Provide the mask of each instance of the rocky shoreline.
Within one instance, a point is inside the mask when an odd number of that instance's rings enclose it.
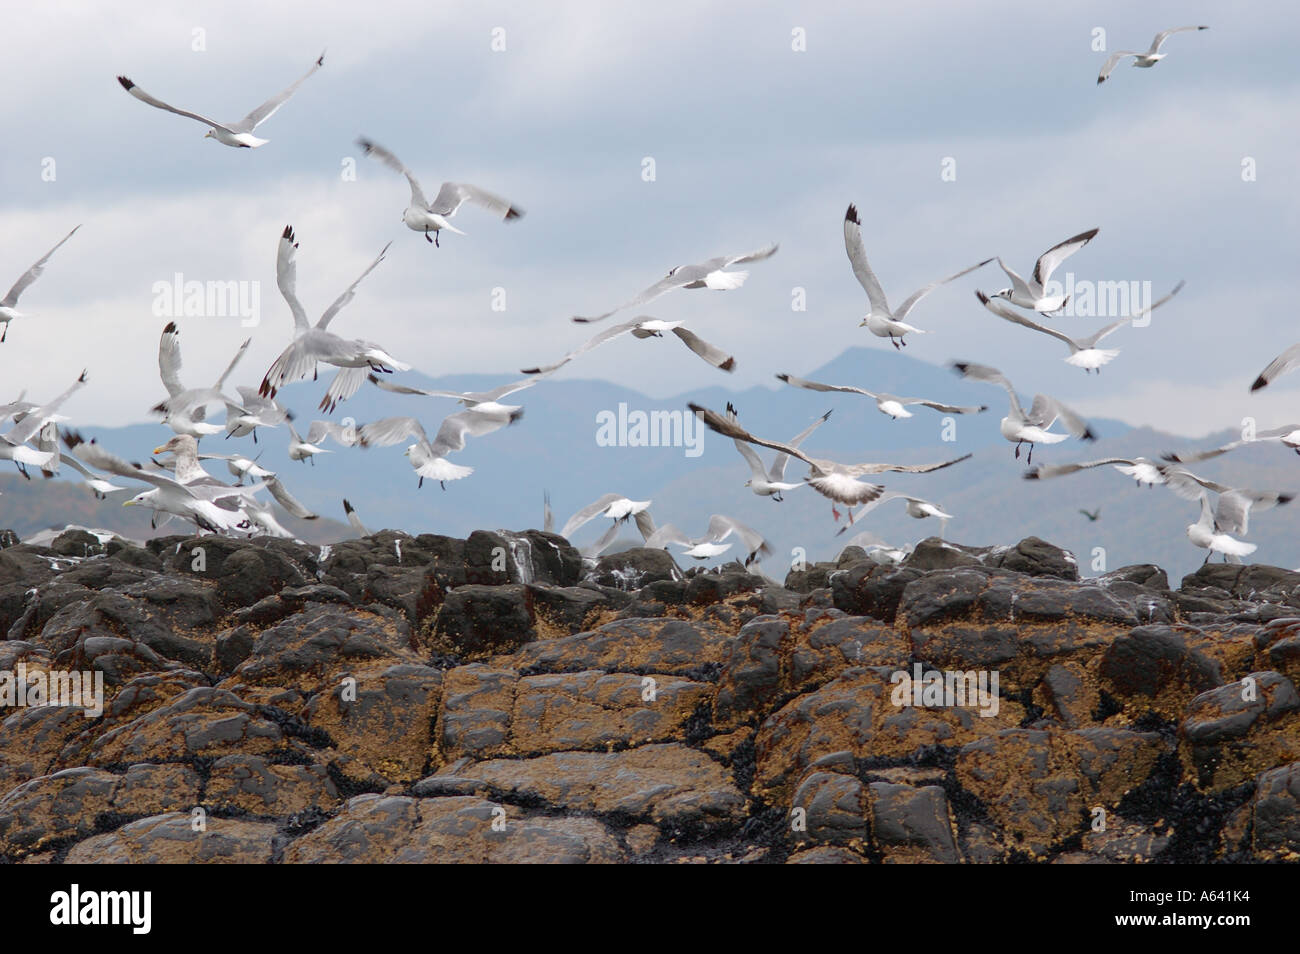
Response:
[[[473,534],[466,540],[388,531],[323,548],[280,541],[166,537],[138,547],[70,530],[45,547],[0,541],[0,673],[102,673],[103,712],[15,702],[0,712],[0,860],[15,862],[647,862],[772,863],[943,862],[1228,862],[1300,860],[1300,573],[1264,566],[1207,565],[1172,589],[1158,566],[1131,566],[1082,582],[1071,555],[1034,537],[1012,547],[970,548],[927,539],[900,565],[880,565],[852,547],[838,561],[791,570],[782,584],[738,567],[682,571],[665,551],[637,549],[587,562],[561,537],[540,532]],[[995,676],[995,705],[907,703],[898,674]]]

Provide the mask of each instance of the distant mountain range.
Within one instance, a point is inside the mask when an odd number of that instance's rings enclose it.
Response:
[[[698,429],[685,410],[688,400],[721,410],[732,402],[746,427],[764,437],[786,441],[827,409],[833,415],[804,445],[811,454],[846,461],[930,462],[974,453],[973,460],[927,475],[883,474],[876,482],[935,501],[955,516],[946,530],[949,540],[976,545],[1010,543],[1033,534],[1075,551],[1083,575],[1133,562],[1157,562],[1175,579],[1199,565],[1205,554],[1189,544],[1183,530],[1198,517],[1198,507],[1161,488],[1143,489],[1108,467],[1045,482],[1024,481],[1025,454],[1018,462],[997,429],[1008,403],[1001,389],[960,379],[948,369],[891,352],[859,346],[817,369],[780,369],[812,379],[990,408],[983,414],[956,417],[952,433],[944,434],[944,416],[919,406],[911,419],[892,421],[859,395],[814,393],[778,384],[732,392],[718,385],[660,401],[605,381],[550,379],[506,399],[525,406],[525,416],[512,427],[473,441],[452,460],[476,468],[472,477],[440,486],[427,480],[421,490],[400,446],[364,450],[333,445],[314,465],[287,460],[287,430],[260,430],[258,442],[204,438],[203,451],[261,454],[259,463],[279,472],[294,494],[323,518],[293,526],[308,542],[327,542],[353,534],[343,521],[342,498],[348,497],[367,526],[463,536],[476,529],[541,527],[543,491],[549,491],[559,526],[573,512],[608,491],[651,501],[655,520],[701,534],[711,513],[727,513],[765,534],[775,551],[762,567],[779,579],[794,558],[827,559],[861,529],[897,546],[940,532],[938,521],[908,518],[899,502],[884,503],[859,526],[836,538],[829,501],[805,487],[788,493],[783,503],[753,495],[743,484],[751,475],[731,441]],[[84,486],[67,478],[26,481],[16,475],[0,477],[0,524],[24,535],[68,522],[114,530],[134,538],[151,536],[148,515],[121,505],[122,494],[98,503]],[[1045,463],[1159,453],[1187,446],[1186,439],[1113,420],[1093,419],[1100,440],[1036,447],[1034,461]],[[1233,485],[1300,490],[1294,455],[1274,444],[1242,450],[1193,469]],[[389,394],[368,385],[331,416],[361,422],[392,415],[415,415],[433,432],[443,416],[459,408],[452,401]],[[1254,562],[1300,566],[1299,503],[1253,519],[1248,539],[1259,545]],[[160,423],[114,428],[79,427],[119,454],[139,461],[170,435]],[[405,384],[458,390],[487,389],[513,378],[502,375],[452,375],[432,379],[414,372],[399,377]],[[299,383],[280,393],[299,414],[295,424],[305,433],[324,385]],[[638,446],[637,413],[660,412],[678,446]],[[595,521],[575,534],[578,546],[593,540],[606,528]],[[1197,444],[1206,447],[1239,435],[1220,433]],[[787,473],[796,479],[806,470],[795,460]],[[209,471],[225,477],[224,464],[209,461]],[[1095,523],[1078,511],[1101,509]],[[179,532],[176,521],[157,532]],[[637,543],[631,530],[620,542]]]

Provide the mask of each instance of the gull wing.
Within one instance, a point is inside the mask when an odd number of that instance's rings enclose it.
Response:
[[[308,520],[318,519],[319,515],[311,511],[290,494],[279,479],[275,477],[267,477],[264,482],[272,497],[289,513],[296,518]]]
[[[576,349],[568,353],[558,361],[549,365],[521,369],[521,373],[537,375],[543,375],[551,373],[581,355],[620,335],[633,331],[641,325],[647,319],[643,316],[638,318],[612,326],[598,333]]]
[[[1096,436],[1086,421],[1058,400],[1047,395],[1037,394],[1027,416],[1027,423],[1048,429],[1058,418],[1068,432],[1078,438],[1085,440],[1094,440]]]
[[[792,386],[820,392],[836,392],[860,394],[875,399],[879,396],[875,393],[853,386],[832,385],[820,383],[786,374],[776,374],[778,379]]]
[[[926,473],[946,468],[971,458],[974,454],[968,453],[960,457],[939,463],[916,465],[906,465],[875,463],[844,465],[840,467],[841,472],[854,477],[891,472],[918,473]]]
[[[1173,28],[1162,31],[1156,34],[1154,38],[1151,46],[1147,52],[1149,56],[1158,53],[1161,47],[1167,38],[1174,33],[1190,31],[1197,31],[1209,29],[1209,26],[1199,25],[1192,25]]]
[[[1051,336],[1066,343],[1072,350],[1081,348],[1085,346],[1061,332],[1038,323],[1023,315],[1019,312],[992,300],[982,292],[977,290],[975,295],[988,311],[1005,320]]]
[[[410,205],[424,209],[428,209],[429,205],[418,181],[411,171],[391,152],[385,148],[363,137],[356,140],[366,155],[372,156],[386,165],[405,176],[408,181],[411,191]]]
[[[520,218],[525,213],[506,199],[468,183],[447,182],[442,184],[437,195],[429,207],[430,212],[448,217],[452,216],[467,201],[479,206],[507,221]]]
[[[287,225],[282,234],[277,253],[277,285],[282,295],[288,304],[294,319],[295,330],[298,334],[307,330],[310,326],[305,310],[296,295],[296,253],[297,245],[292,227]]]
[[[559,535],[567,538],[575,531],[608,508],[610,504],[618,500],[622,499],[622,495],[615,493],[608,493],[599,498],[594,502],[582,508],[572,515],[561,530]]]
[[[1120,59],[1129,56],[1135,57],[1141,55],[1138,51],[1114,51],[1106,60],[1098,76],[1097,83],[1100,84],[1105,81],[1118,63]]]
[[[1045,284],[1055,270],[1066,259],[1090,242],[1099,232],[1099,228],[1093,228],[1063,241],[1044,252],[1037,260],[1033,274],[1034,281],[1041,287]]]
[[[158,357],[158,362],[161,380],[170,396],[175,397],[183,392],[184,388],[179,376],[182,360],[180,350],[178,329],[174,321],[168,321],[160,338]]]
[[[11,307],[16,304],[22,292],[42,275],[45,265],[51,257],[81,226],[78,225],[25,272],[15,283],[0,303],[4,307]]]
[[[832,412],[829,410],[788,442],[790,447],[796,448],[819,427],[828,420]],[[779,452],[774,459],[767,478],[772,481],[782,481],[789,459],[789,455]],[[736,442],[738,448],[743,447],[747,449],[747,445],[742,442]]]
[[[350,502],[344,497],[343,504],[344,508],[349,524],[362,536],[370,536],[369,532],[360,520]]]
[[[232,127],[237,132],[251,132],[259,125],[271,117],[297,90],[300,85],[323,65],[325,53],[323,51],[307,72],[288,87],[259,106]]]
[[[318,321],[316,325],[318,329],[324,330],[335,315],[354,298],[356,289],[360,283],[379,263],[383,261],[386,253],[392,242],[386,244],[377,257],[349,287],[327,308]]]
[[[677,336],[689,349],[709,364],[723,371],[730,372],[734,370],[735,364],[734,357],[702,339],[686,328],[679,326],[671,329],[673,334]]]
[[[1053,465],[1038,465],[1031,468],[1023,475],[1025,479],[1045,479],[1068,475],[1083,470],[1108,465],[1119,465],[1132,466],[1136,464],[1135,460],[1124,458],[1112,457],[1093,461]]]
[[[200,114],[174,107],[152,96],[146,92],[127,77],[119,75],[116,79],[128,93],[139,100],[154,107],[201,122],[215,129],[221,129],[236,135],[240,130],[233,127],[210,119]]]
[[[945,278],[931,282],[912,294],[902,303],[894,314],[895,319],[901,320],[907,315],[920,299],[939,286],[949,283],[963,276],[984,266],[994,259],[989,258]]]
[[[362,426],[357,433],[361,447],[392,445],[411,437],[426,444],[428,439],[424,428],[416,418],[396,416],[379,420]]]
[[[843,228],[846,251],[855,276],[868,295],[871,312],[886,315],[890,312],[887,300],[879,281],[869,266],[861,234],[861,224],[856,206],[851,203],[846,212]]]

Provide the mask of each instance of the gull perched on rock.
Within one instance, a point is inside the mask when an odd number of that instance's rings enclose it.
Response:
[[[972,455],[966,454],[959,458],[934,464],[918,465],[901,465],[877,463],[846,465],[829,460],[809,457],[797,448],[790,445],[757,437],[743,428],[733,419],[694,403],[689,403],[689,409],[699,415],[710,429],[727,437],[770,448],[801,460],[809,465],[810,473],[805,479],[817,492],[833,501],[849,505],[856,505],[873,500],[884,491],[884,486],[858,481],[858,477],[890,472],[923,473],[945,468],[969,459]]]
[[[998,264],[1012,281],[1012,287],[996,291],[991,297],[1003,298],[1020,307],[1044,313],[1054,312],[1064,307],[1070,297],[1062,294],[1048,294],[1045,287],[1054,271],[1070,256],[1086,245],[1099,232],[1099,228],[1093,228],[1059,243],[1046,251],[1037,259],[1030,282],[1025,280],[998,257]]]
[[[674,266],[666,276],[647,288],[630,300],[602,314],[594,316],[573,316],[573,322],[586,323],[601,321],[622,310],[643,305],[676,288],[726,290],[733,290],[742,286],[749,275],[748,271],[725,271],[732,265],[763,260],[772,256],[780,247],[774,243],[750,252],[726,256],[719,256],[698,264]]]
[[[1097,348],[1098,343],[1118,329],[1166,303],[1180,291],[1185,283],[1181,280],[1171,292],[1150,305],[1104,327],[1087,337],[1075,339],[1055,329],[1041,325],[998,302],[993,301],[980,290],[975,293],[979,301],[992,313],[1005,320],[1051,336],[1065,343],[1070,349],[1070,355],[1063,360],[1070,365],[1081,368],[1088,372],[1100,372],[1100,368],[1119,354],[1118,350]]]
[[[3,330],[0,334],[0,344],[6,339],[9,322],[16,318],[27,317],[22,313],[17,311],[15,307],[22,293],[41,276],[48,259],[80,228],[79,224],[25,272],[14,284],[0,302],[0,324],[3,324]]]
[[[396,360],[378,345],[364,340],[346,340],[326,330],[333,317],[353,299],[357,286],[384,258],[388,244],[371,264],[322,314],[314,327],[309,324],[305,310],[296,295],[296,243],[292,226],[286,226],[280,240],[277,261],[277,284],[294,317],[295,338],[269,369],[260,386],[259,395],[274,398],[284,383],[303,379],[310,373],[315,378],[318,361],[339,367],[318,407],[331,412],[338,403],[352,396],[365,380],[369,370],[389,373],[393,370],[408,371],[409,366]]]
[[[1210,28],[1204,25],[1192,25],[1168,29],[1156,34],[1149,49],[1144,52],[1121,50],[1111,53],[1103,65],[1097,80],[1097,85],[1105,82],[1121,58],[1130,56],[1135,58],[1131,66],[1139,68],[1151,68],[1167,55],[1159,51],[1169,35],[1180,32],[1205,30]]]
[[[546,375],[558,369],[577,357],[618,336],[628,333],[639,339],[661,337],[665,331],[669,331],[676,336],[693,352],[713,367],[729,372],[734,370],[735,358],[702,339],[684,327],[682,321],[665,321],[646,316],[641,316],[636,319],[607,328],[553,364],[521,369],[523,374]]]
[[[1016,444],[1014,457],[1019,458],[1021,444],[1030,444],[1027,462],[1031,463],[1034,443],[1058,443],[1066,440],[1071,435],[1086,441],[1095,440],[1096,436],[1086,422],[1062,403],[1047,395],[1037,394],[1029,411],[1025,412],[1011,383],[1001,372],[992,367],[968,362],[954,362],[951,367],[965,378],[1000,385],[1008,392],[1010,404],[1009,414],[1000,422],[1000,432],[1005,439]],[[1059,419],[1070,434],[1053,433],[1048,429]]]
[[[182,365],[178,327],[174,321],[169,321],[162,332],[159,345],[158,363],[161,380],[169,394],[168,398],[151,408],[151,412],[164,415],[163,422],[177,434],[186,434],[196,438],[221,432],[225,427],[205,421],[207,406],[211,404],[223,404],[230,408],[236,406],[234,400],[222,392],[225,381],[239,363],[251,343],[251,338],[244,341],[223,373],[211,388],[186,389],[178,376]]]
[[[843,228],[846,251],[855,276],[868,295],[870,311],[859,324],[878,337],[888,337],[897,350],[907,344],[904,337],[907,333],[920,334],[928,333],[904,321],[911,310],[923,297],[933,290],[989,263],[992,259],[985,260],[947,277],[930,283],[912,294],[895,310],[891,310],[881,284],[870,267],[861,234],[861,224],[856,206],[850,203],[845,216]]]
[[[863,395],[873,399],[881,413],[894,419],[912,417],[913,413],[905,409],[907,405],[921,405],[945,414],[969,414],[978,413],[988,410],[987,405],[973,406],[954,406],[922,398],[900,397],[882,392],[873,392],[853,386],[823,384],[786,374],[776,374],[778,379],[792,386],[814,391],[852,393]]]
[[[737,439],[732,442],[750,467],[752,477],[743,484],[756,495],[769,497],[778,502],[783,501],[783,492],[803,486],[804,482],[787,482],[784,478],[790,455],[779,452],[774,458],[771,467],[765,470],[761,460],[747,442]],[[832,411],[828,411],[788,442],[788,446],[796,448],[829,418]],[[736,413],[730,402],[727,406],[728,417],[735,421]]]
[[[746,548],[747,556],[743,563],[746,567],[772,552],[769,544],[757,531],[725,515],[715,514],[710,516],[707,532],[703,536],[691,538],[669,523],[657,529],[644,541],[647,548],[666,548],[670,544],[684,547],[684,555],[700,560],[708,559],[729,550],[732,544],[722,542],[734,534]]]
[[[406,177],[411,189],[410,204],[403,214],[403,221],[411,230],[423,233],[428,241],[437,246],[440,231],[445,229],[456,234],[465,234],[448,222],[466,201],[479,206],[506,221],[522,218],[523,211],[511,202],[468,183],[443,182],[432,204],[427,200],[416,177],[392,152],[367,139],[361,138],[356,141],[366,154],[372,156]]]
[[[450,415],[442,421],[435,438],[431,441],[420,422],[412,417],[389,417],[362,426],[359,430],[359,441],[362,447],[391,445],[412,437],[415,441],[404,451],[419,476],[418,486],[422,487],[425,478],[437,480],[445,491],[445,481],[465,478],[473,472],[473,468],[451,463],[445,459],[447,454],[465,449],[466,436],[479,437],[514,423],[524,414],[521,407],[501,406],[499,410],[488,411],[478,407],[470,408]]]
[[[199,114],[171,106],[147,93],[126,76],[117,76],[118,81],[126,91],[139,100],[151,106],[196,120],[211,127],[205,136],[228,146],[239,148],[256,148],[269,141],[252,135],[254,130],[273,115],[296,91],[301,84],[323,65],[324,51],[304,75],[288,87],[255,109],[242,119],[235,122],[223,123],[212,120]]]

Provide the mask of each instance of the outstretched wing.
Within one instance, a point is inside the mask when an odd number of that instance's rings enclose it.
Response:
[[[356,140],[366,155],[371,156],[405,176],[408,181],[411,191],[410,205],[424,209],[428,209],[428,203],[418,181],[411,171],[390,151],[374,142],[363,137]]]
[[[920,299],[939,286],[949,283],[983,266],[994,260],[989,258],[945,278],[931,282],[909,296],[900,306],[894,314],[895,319],[902,320],[907,315]]]
[[[861,234],[861,224],[856,206],[851,203],[846,212],[843,228],[846,251],[855,276],[868,295],[871,311],[878,314],[890,314],[887,300],[879,281],[869,266]]]
[[[1287,349],[1270,362],[1268,366],[1259,374],[1251,386],[1251,392],[1256,391],[1266,386],[1275,379],[1293,370],[1300,365],[1300,344],[1296,344]]]
[[[23,291],[40,277],[44,270],[45,265],[53,254],[80,228],[79,224],[34,264],[19,278],[0,302],[0,306],[11,307],[16,304]]]
[[[323,51],[305,74],[288,87],[256,108],[235,125],[235,131],[240,132],[252,132],[255,128],[273,115],[297,90],[299,86],[317,70],[322,66],[325,54]]]
[[[1094,228],[1062,241],[1042,254],[1036,262],[1033,277],[1035,282],[1041,287],[1049,280],[1051,275],[1063,261],[1083,247],[1100,232],[1098,228]]]
[[[479,206],[507,221],[523,217],[523,210],[501,197],[468,183],[447,182],[442,184],[437,195],[429,207],[430,212],[448,217],[452,216],[467,201]]]
[[[860,394],[874,399],[878,397],[877,394],[858,387],[826,384],[805,379],[786,374],[776,374],[778,379],[792,386],[820,392],[835,392]]]
[[[356,289],[360,283],[379,263],[383,261],[386,253],[392,242],[385,245],[377,257],[362,273],[325,311],[317,322],[317,329],[325,329],[336,314],[354,298]]]
[[[215,129],[221,129],[233,134],[237,134],[240,130],[234,128],[218,122],[196,113],[174,107],[152,96],[146,92],[127,77],[119,75],[117,79],[124,89],[134,97],[143,102],[154,107],[201,122]]]
[[[1080,346],[1071,338],[1058,330],[1044,326],[1034,321],[1015,310],[993,301],[982,292],[977,290],[975,295],[988,311],[1005,320],[1051,336],[1064,342],[1073,349]]]
[[[1096,436],[1084,420],[1060,401],[1047,395],[1037,394],[1026,418],[1029,424],[1045,428],[1051,427],[1052,423],[1059,419],[1068,432],[1078,438],[1085,440],[1094,440]]]
[[[672,329],[672,333],[678,337],[690,350],[714,367],[727,372],[734,371],[735,361],[734,357],[702,339],[684,327],[679,326]]]

